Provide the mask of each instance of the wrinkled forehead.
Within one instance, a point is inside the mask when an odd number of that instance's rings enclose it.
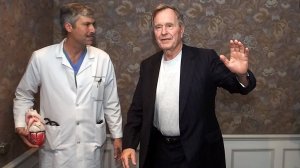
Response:
[[[168,8],[161,10],[156,13],[155,14],[153,17],[153,23],[154,25],[158,24],[169,23],[178,23],[178,18],[174,10],[170,9],[171,8]]]

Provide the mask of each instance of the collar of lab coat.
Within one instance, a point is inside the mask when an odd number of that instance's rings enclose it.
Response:
[[[87,46],[87,52],[85,57],[83,61],[77,74],[79,74],[86,69],[91,66],[94,61],[95,55],[91,53],[90,46]],[[63,45],[66,39],[66,38],[62,40],[59,45],[58,52],[56,55],[57,58],[60,59],[61,59],[61,63],[65,66],[67,66],[69,68],[73,69],[68,60],[64,54],[63,49]]]

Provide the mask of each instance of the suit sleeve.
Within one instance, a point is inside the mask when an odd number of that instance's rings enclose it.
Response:
[[[130,148],[136,149],[140,141],[140,132],[142,124],[143,103],[142,94],[143,73],[143,64],[142,62],[140,69],[140,75],[133,98],[132,103],[127,114],[127,122],[124,128],[123,147],[123,149]]]

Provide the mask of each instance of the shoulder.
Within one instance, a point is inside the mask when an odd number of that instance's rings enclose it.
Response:
[[[50,45],[42,48],[35,51],[33,52],[36,53],[41,54],[48,53],[49,53],[50,50],[52,54],[54,52],[57,50],[59,50],[60,47],[58,46],[61,44],[52,44],[54,45]]]
[[[49,61],[47,60],[51,59],[55,58],[56,54],[57,56],[60,50],[60,44],[52,44],[54,45],[50,45],[34,51],[32,54],[31,59],[34,60],[42,60]]]
[[[91,46],[87,46],[87,56],[90,58],[92,58],[99,61],[95,61],[98,62],[96,63],[102,66],[107,65],[111,65],[113,64],[111,59],[108,53],[101,49]]]
[[[195,47],[184,45],[182,51],[182,55],[185,59],[189,58],[196,61],[196,60],[202,62],[209,62],[219,60],[219,57],[217,53],[214,49],[205,48],[201,48]]]
[[[207,55],[205,56],[215,55],[217,54],[214,49],[205,48],[201,48],[185,45],[183,45],[183,50],[182,48],[183,54],[187,53],[191,53],[197,55],[204,55],[202,56]]]
[[[160,51],[143,60],[141,64],[145,64],[152,63],[160,62],[162,58],[163,54],[163,53],[164,52]]]
[[[92,46],[87,46],[87,49],[89,53],[90,54],[96,57],[109,58],[109,54],[103,50]]]

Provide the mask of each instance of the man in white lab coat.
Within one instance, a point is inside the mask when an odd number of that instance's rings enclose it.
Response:
[[[60,13],[61,24],[66,37],[61,43],[49,46],[36,51],[32,55],[25,73],[20,82],[16,90],[16,96],[14,100],[14,116],[16,131],[27,145],[31,147],[38,147],[27,140],[28,132],[25,121],[25,112],[34,106],[34,95],[40,88],[40,107],[39,111],[42,118],[48,118],[46,125],[46,141],[43,146],[39,147],[40,165],[41,168],[58,167],[86,168],[99,167],[103,167],[103,145],[106,139],[106,124],[108,125],[113,141],[115,159],[120,158],[122,143],[122,121],[114,68],[108,54],[101,50],[91,46],[94,40],[95,30],[95,20],[93,16],[93,10],[89,7],[85,5],[77,3],[69,3],[62,7]]]

